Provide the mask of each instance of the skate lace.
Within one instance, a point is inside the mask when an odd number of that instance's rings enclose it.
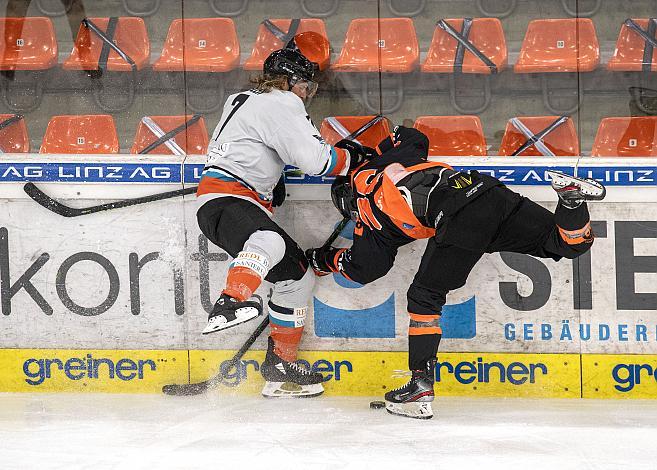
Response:
[[[405,377],[412,376],[412,372],[411,371],[403,370],[393,370],[393,374],[390,376],[393,378],[401,378]],[[396,392],[400,391],[408,385],[408,383],[405,384],[390,391],[392,392]]]
[[[309,375],[312,373],[304,366],[300,365],[296,362],[290,362],[289,364],[291,369],[295,370],[303,375]]]

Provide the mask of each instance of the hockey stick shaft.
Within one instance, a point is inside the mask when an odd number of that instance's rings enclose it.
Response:
[[[29,182],[23,186],[24,191],[37,203],[47,209],[59,215],[66,217],[77,217],[103,211],[132,206],[181,196],[188,194],[192,194],[196,192],[197,186],[189,187],[177,190],[150,195],[132,199],[121,200],[109,203],[83,208],[74,208],[66,206],[58,202],[46,194],[33,183]]]

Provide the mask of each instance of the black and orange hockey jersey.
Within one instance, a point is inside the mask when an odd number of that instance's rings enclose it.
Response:
[[[398,127],[394,136],[378,144],[382,153],[359,167],[352,173],[351,178],[357,212],[357,217],[352,248],[335,251],[330,268],[357,282],[366,283],[384,275],[391,267],[399,247],[418,239],[440,236],[441,229],[448,220],[463,207],[491,188],[501,184],[497,179],[475,172],[458,172],[445,163],[428,161],[428,138],[416,129]]]

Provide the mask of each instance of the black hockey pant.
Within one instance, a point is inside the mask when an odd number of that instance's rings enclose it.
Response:
[[[575,258],[592,248],[593,236],[590,230],[588,209],[585,203],[575,209],[569,209],[559,203],[554,213],[503,186],[499,186],[490,190],[457,213],[440,228],[436,237],[429,240],[418,270],[408,291],[408,312],[430,318],[440,313],[448,292],[462,287],[466,282],[468,275],[484,253],[513,252],[557,260],[564,258]],[[441,334],[409,335],[409,365],[411,369],[422,369],[427,360],[436,356]]]

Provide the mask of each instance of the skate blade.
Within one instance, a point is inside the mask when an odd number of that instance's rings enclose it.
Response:
[[[210,320],[202,332],[204,335],[223,330],[236,326],[242,323],[246,322],[255,318],[260,314],[259,310],[253,307],[244,307],[236,310],[237,318],[230,322],[222,321],[220,320],[225,318],[218,316]]]
[[[580,190],[585,200],[602,200],[606,195],[606,188],[601,184],[595,180],[576,177],[555,171],[548,170],[546,172],[554,183],[560,186],[566,186],[574,182],[580,187]]]
[[[391,414],[401,416],[418,419],[430,419],[434,416],[430,402],[421,402],[395,403],[386,401],[386,411]]]
[[[266,382],[261,392],[264,397],[269,398],[308,398],[321,395],[324,391],[322,384],[301,385],[291,382]]]

